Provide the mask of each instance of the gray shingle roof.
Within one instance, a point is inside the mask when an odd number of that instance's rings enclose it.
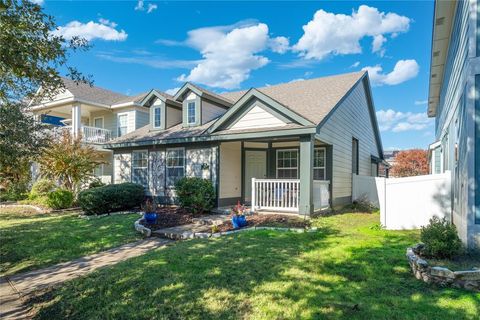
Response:
[[[313,79],[275,85],[267,87],[255,88],[259,91],[267,95],[278,102],[296,112],[305,118],[317,124],[320,123],[353,86],[365,73],[365,71],[336,75]],[[223,93],[222,96],[236,102],[248,91],[246,90],[242,91]]]
[[[111,105],[119,101],[126,99],[131,99],[131,97],[102,88],[95,86],[91,86],[87,84],[83,83],[76,83],[69,79],[63,78],[66,89],[70,91],[76,98],[93,102],[101,103],[102,104]]]

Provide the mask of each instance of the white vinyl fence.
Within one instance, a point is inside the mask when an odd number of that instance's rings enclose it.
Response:
[[[434,216],[450,219],[451,209],[451,194],[450,171],[440,174],[400,178],[384,178],[353,175],[352,194],[352,199],[358,201],[365,200],[380,208],[380,221],[382,225],[388,229],[394,230],[401,229],[416,229],[427,224],[430,218]]]

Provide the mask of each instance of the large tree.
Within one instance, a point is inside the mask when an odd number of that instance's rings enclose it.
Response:
[[[44,145],[48,142],[44,126],[36,122],[32,114],[28,112],[28,105],[33,98],[40,100],[52,96],[64,87],[59,70],[65,70],[68,77],[77,82],[86,82],[91,83],[89,79],[67,64],[68,55],[72,52],[88,48],[88,43],[83,39],[76,37],[69,40],[51,33],[57,27],[53,18],[43,12],[40,6],[29,1],[11,0],[0,0],[0,155],[0,190],[4,190],[25,180],[26,168],[29,162],[36,158]],[[41,86],[41,91],[37,92]]]
[[[428,154],[427,150],[417,149],[408,150],[399,152],[395,158],[395,162],[390,172],[391,176],[398,177],[402,177],[422,175],[428,174],[429,170],[428,161]]]

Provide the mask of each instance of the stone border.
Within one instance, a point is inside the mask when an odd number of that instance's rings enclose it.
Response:
[[[245,228],[223,232],[212,233],[210,232],[192,232],[186,231],[182,233],[170,233],[165,235],[165,237],[174,240],[182,240],[200,238],[217,238],[223,236],[241,232],[249,231],[262,230],[272,230],[288,232],[304,233],[308,233],[315,232],[318,230],[316,227],[308,229],[298,228],[290,228],[268,227],[257,227],[253,227]],[[151,230],[147,228],[140,224],[141,227],[137,228],[137,224],[135,227],[139,232],[148,232],[146,231],[140,231],[144,228],[150,230],[151,235]],[[137,220],[136,223],[143,219],[143,218]]]
[[[85,219],[93,219],[100,218],[117,215],[136,214],[144,214],[141,212],[132,210],[128,210],[126,211],[121,211],[108,213],[96,215],[94,214],[90,215],[86,215],[82,212],[83,213],[79,214],[79,217]]]
[[[152,232],[151,229],[148,228],[141,224],[140,221],[144,219],[144,215],[142,213],[142,216],[137,220],[134,223],[135,230],[141,233],[146,237],[150,237]]]
[[[474,291],[480,291],[480,269],[461,271],[452,271],[448,268],[433,266],[429,266],[427,261],[419,257],[419,254],[424,245],[420,243],[412,247],[407,248],[406,256],[413,272],[413,273],[417,279],[422,280],[427,283],[434,283],[443,286],[449,286],[457,288],[462,288]]]

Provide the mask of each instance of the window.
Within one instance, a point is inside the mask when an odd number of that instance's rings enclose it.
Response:
[[[104,121],[103,117],[99,117],[101,118],[94,118],[94,127],[99,128],[103,128],[103,119]]]
[[[178,148],[176,149],[167,149],[166,162],[166,185],[169,187],[173,187],[177,181],[184,177],[184,154],[185,152],[183,148]]]
[[[161,126],[161,107],[155,107],[154,110],[154,127],[156,128],[160,128]]]
[[[326,149],[324,148],[315,148],[314,151],[314,156],[313,175],[313,179],[316,180],[326,180]]]
[[[190,124],[194,124],[196,121],[196,113],[195,102],[189,102],[187,106],[187,123]]]
[[[127,132],[127,126],[128,114],[120,114],[122,115],[118,115],[118,131],[117,133],[118,137],[119,137],[126,134]]]
[[[298,150],[277,150],[277,178],[286,179],[296,179],[298,176]]]
[[[97,166],[96,166],[94,170],[94,175],[95,177],[99,177],[103,175],[103,172],[104,166],[105,165],[101,164]]]
[[[134,151],[132,154],[132,182],[142,185],[147,188],[148,186],[148,151]]]
[[[359,175],[359,142],[356,138],[352,138],[352,173]]]

